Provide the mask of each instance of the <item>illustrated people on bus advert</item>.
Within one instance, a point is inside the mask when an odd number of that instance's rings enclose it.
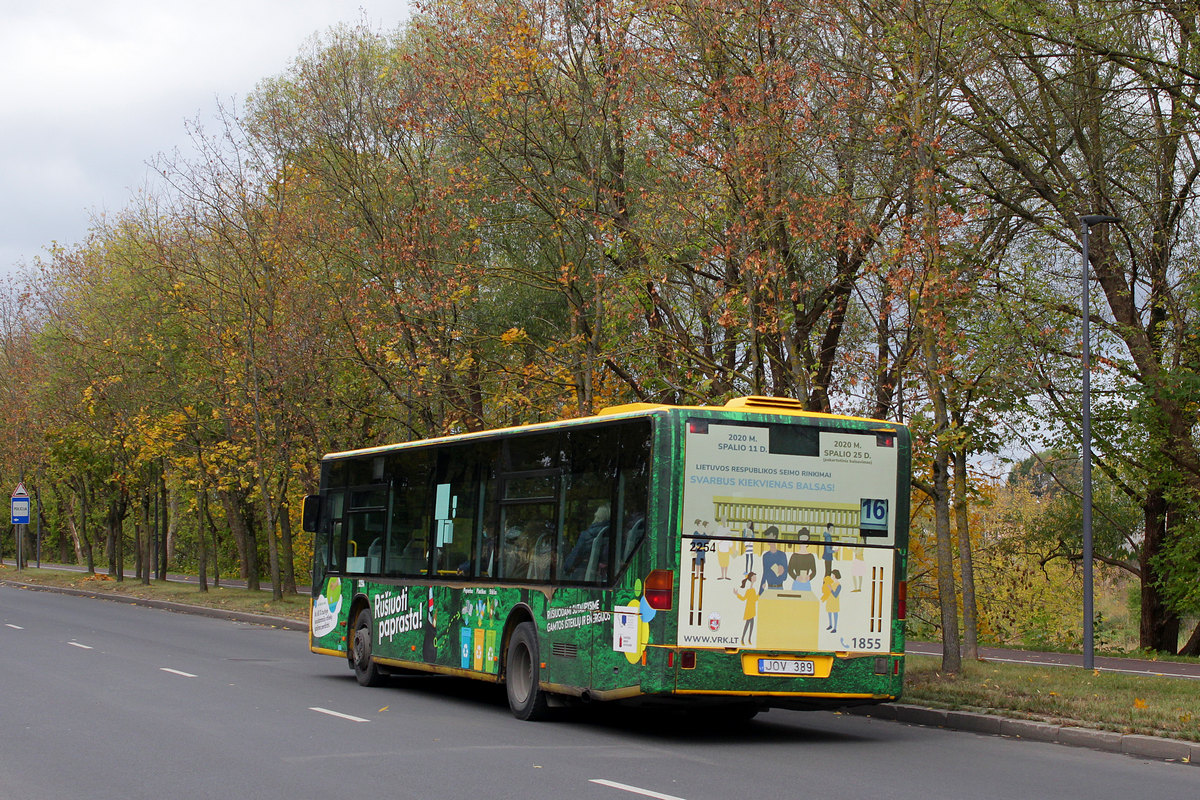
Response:
[[[741,643],[746,644],[753,644],[754,632],[754,624],[757,611],[758,593],[754,585],[756,575],[753,571],[744,576],[740,589],[745,589],[744,593],[735,589],[735,595],[740,599],[745,601],[744,626]]]
[[[832,565],[834,557],[833,536],[833,522],[828,522],[823,537],[824,545],[822,551],[822,558],[824,562],[824,572],[825,576],[830,576],[832,569]]]
[[[791,554],[788,563],[788,573],[793,580],[791,591],[800,591],[811,592],[811,582],[817,573],[816,560],[813,554],[809,552],[798,552]]]
[[[767,549],[761,557],[763,578],[760,588],[760,594],[767,589],[782,589],[786,578],[788,561],[787,554],[780,550],[777,542],[773,537],[779,535],[776,526],[770,526],[764,531],[764,535],[767,539]]]
[[[734,542],[729,538],[732,534],[726,518],[722,518],[715,530],[716,540],[716,553],[720,574],[717,580],[730,580],[728,573]]]
[[[840,595],[842,588],[840,581],[841,576],[840,571],[835,569],[831,574],[824,579],[822,590],[822,596],[829,622],[827,630],[836,634],[840,609]]]
[[[744,575],[748,575],[752,572],[754,564],[754,543],[755,533],[754,526],[752,521],[747,521],[744,526],[743,531]]]
[[[861,592],[863,580],[866,572],[865,549],[864,547],[853,548],[853,557],[851,565],[852,592]]]
[[[693,566],[702,572],[707,549],[707,544],[711,539],[708,522],[697,519],[695,521],[695,529],[692,535],[693,541]]]

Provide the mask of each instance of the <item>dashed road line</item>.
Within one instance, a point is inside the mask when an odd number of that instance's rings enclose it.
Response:
[[[80,643],[72,641],[68,641],[67,644],[82,649],[90,650],[94,649],[93,647]]]
[[[590,779],[589,782],[609,787],[651,798],[655,798],[655,800],[685,800],[676,796],[624,784],[603,779]]]
[[[197,678],[198,676],[194,674],[166,667],[163,667],[159,669],[161,671],[188,678]]]
[[[319,707],[310,707],[309,710],[335,717],[349,721],[362,723],[369,722],[370,720],[363,718],[342,713]]]
[[[20,626],[13,624],[6,623],[6,627],[16,630],[23,630],[25,629],[21,626]]]

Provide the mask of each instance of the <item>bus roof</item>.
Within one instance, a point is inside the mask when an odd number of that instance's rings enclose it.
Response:
[[[627,418],[681,410],[709,411],[718,410],[740,411],[870,423],[884,425],[894,428],[903,428],[902,423],[869,418],[808,411],[800,401],[790,398],[762,396],[746,396],[728,400],[723,406],[697,406],[639,402],[606,407],[592,416],[565,419],[434,437],[337,452],[327,453],[322,460],[379,454],[413,446],[462,441],[505,433],[530,432],[615,418]]]

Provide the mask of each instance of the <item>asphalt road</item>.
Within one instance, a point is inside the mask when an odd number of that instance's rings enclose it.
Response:
[[[554,798],[609,800],[643,797],[701,799],[738,797],[1041,798],[1199,797],[1200,769],[1044,743],[960,733],[841,714],[772,711],[744,727],[727,727],[655,713],[603,708],[572,713],[547,723],[522,723],[511,717],[496,686],[440,677],[402,678],[386,689],[361,689],[340,660],[308,654],[303,633],[0,586],[0,800],[229,797]]]
[[[1094,666],[1101,671],[1144,675],[1173,677],[1200,680],[1200,664],[1104,656],[1095,656]],[[1082,654],[1052,653],[1000,648],[980,648],[981,657],[987,660],[1010,663],[1038,664],[1051,666],[1082,667],[1083,659]],[[907,641],[906,653],[941,656],[941,644],[934,642],[921,642]],[[42,568],[83,573],[86,569],[82,566],[43,562]],[[191,575],[169,573],[167,580],[194,584],[198,583],[198,579]],[[246,582],[235,578],[222,578],[222,585],[244,587]],[[311,589],[306,585],[297,587],[300,594],[309,594]],[[263,591],[270,591],[270,583],[262,583]],[[96,572],[103,574],[107,572],[105,568],[97,567]]]

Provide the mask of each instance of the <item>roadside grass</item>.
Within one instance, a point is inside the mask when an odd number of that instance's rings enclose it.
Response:
[[[940,672],[940,658],[933,656],[908,656],[903,701],[934,707],[978,712],[1114,731],[1200,741],[1200,681],[1164,677],[1136,676],[1063,667],[1051,667],[985,662],[964,662],[963,674],[952,678]],[[301,621],[308,620],[309,599],[302,596],[272,602],[268,593],[237,588],[211,587],[206,594],[190,583],[154,581],[149,587],[132,578],[119,582],[104,576],[44,569],[17,570],[8,564],[0,566],[0,579],[64,587],[100,594],[107,594],[285,617]]]
[[[964,662],[962,675],[952,678],[940,672],[940,658],[933,656],[909,656],[906,660],[904,701],[933,707],[996,714],[1053,723],[1130,733],[1200,741],[1200,681],[1156,676],[1140,676],[1084,670],[1070,667],[1050,667],[988,662]]]
[[[18,572],[13,565],[0,565],[0,579],[42,585],[70,588],[88,592],[162,601],[227,610],[270,615],[307,622],[309,614],[309,599],[304,596],[285,597],[282,601],[272,601],[270,593],[239,588],[209,586],[208,592],[200,592],[198,585],[172,581],[154,581],[148,586],[128,576],[121,582],[106,576],[46,569],[27,568]]]

